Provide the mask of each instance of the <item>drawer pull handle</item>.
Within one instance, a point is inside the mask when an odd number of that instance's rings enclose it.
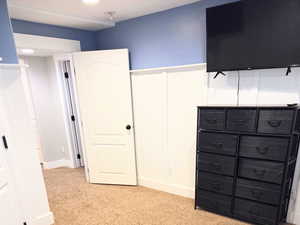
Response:
[[[252,196],[256,199],[260,199],[262,197],[263,193],[263,192],[256,190],[251,190]]]
[[[222,149],[223,147],[223,143],[210,143],[211,146],[217,149]]]
[[[263,155],[267,154],[268,150],[269,152],[269,147],[266,147],[262,148],[257,146],[256,148],[257,152]]]
[[[244,120],[241,119],[239,120],[232,120],[233,123],[246,123],[250,120],[246,119],[247,120],[243,119]]]
[[[260,177],[264,177],[266,173],[266,170],[259,170],[255,168],[254,170],[253,170],[256,176]]]
[[[216,191],[220,191],[221,189],[221,185],[223,185],[219,182],[215,182],[211,184],[212,189]]]
[[[280,120],[269,120],[268,123],[270,126],[275,128],[280,126],[282,121]]]
[[[253,216],[261,216],[261,211],[260,207],[254,206],[252,208],[248,210],[248,213]]]
[[[206,122],[210,124],[216,124],[217,122],[217,120],[215,119],[205,119]]]
[[[208,164],[214,169],[217,170],[221,170],[221,168],[222,168],[220,164],[215,162],[212,162]]]

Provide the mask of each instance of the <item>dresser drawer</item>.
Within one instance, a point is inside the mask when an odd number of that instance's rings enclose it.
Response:
[[[276,207],[263,204],[261,204],[254,202],[240,199],[236,199],[235,202],[234,211],[234,215],[238,217],[239,218],[248,220],[254,222],[252,223],[257,223],[267,225],[275,225],[278,208]]]
[[[250,136],[243,136],[241,137],[240,148],[240,156],[255,158],[266,159],[272,160],[285,161],[287,152],[288,150],[289,139],[281,138],[258,137]]]
[[[199,133],[198,140],[198,147],[199,151],[218,153],[231,155],[235,155],[236,153],[237,143],[238,137],[234,135],[223,134],[207,133]]]
[[[201,109],[200,112],[200,128],[210,130],[224,130],[225,126],[225,111],[222,109],[215,109],[217,110],[211,109]]]
[[[214,173],[232,176],[234,175],[235,159],[234,157],[225,156],[221,156],[207,153],[199,152],[198,157],[198,169],[201,171],[213,172]]]
[[[206,209],[210,211],[222,214],[230,215],[231,211],[232,199],[233,198],[219,194],[217,194],[209,192],[202,190],[198,190],[197,195],[197,206],[199,206],[201,208]]]
[[[258,130],[258,132],[263,133],[288,134],[291,132],[292,128],[294,114],[294,110],[260,110],[259,117]]]
[[[239,170],[238,172],[240,177],[256,179],[257,180],[266,181],[280,184],[282,180],[284,169],[284,164],[282,163],[268,162],[264,161],[260,161],[245,159],[240,159]]]
[[[281,190],[279,185],[263,183],[261,182],[251,181],[243,179],[238,179],[237,181],[236,192],[236,196],[238,197],[245,198],[258,201],[265,203],[275,204],[279,204],[280,202],[280,192]]]
[[[233,178],[220,175],[211,174],[204,172],[200,172],[199,170],[198,175],[198,186],[199,188],[215,192],[219,193],[224,194],[232,195],[233,185]]]
[[[256,129],[256,110],[240,109],[229,109],[227,113],[227,130],[233,131],[237,131],[254,132]]]

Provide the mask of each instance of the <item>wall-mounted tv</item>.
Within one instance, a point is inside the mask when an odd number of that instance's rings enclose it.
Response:
[[[300,0],[241,0],[241,1],[219,6],[208,8],[206,12],[207,34],[207,72],[213,72],[239,70],[277,68],[293,66],[300,66]]]

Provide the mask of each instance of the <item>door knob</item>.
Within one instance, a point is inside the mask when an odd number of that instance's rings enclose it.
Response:
[[[131,128],[130,124],[129,126],[128,124],[126,127],[127,130],[130,130]]]

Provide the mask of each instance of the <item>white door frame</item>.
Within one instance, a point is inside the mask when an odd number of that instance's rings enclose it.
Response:
[[[72,54],[59,54],[54,56],[54,60],[56,67],[56,74],[58,77],[59,82],[60,80],[61,90],[61,94],[64,98],[65,96],[66,91],[67,92],[64,79],[65,79],[61,71],[60,64],[63,61],[70,61],[70,69],[71,73],[69,74],[70,78],[75,82],[71,83],[73,84],[72,88],[74,92],[74,98],[75,106],[74,108],[76,112],[77,116],[77,122],[78,120],[80,125],[79,128],[79,132],[82,154],[82,156],[85,167],[86,180],[89,182],[88,165],[85,148],[84,139],[84,135],[82,127],[82,123],[80,110],[78,106],[79,105],[78,90],[76,80],[75,70],[74,68]],[[76,153],[74,148],[69,148],[69,152],[71,159],[73,163],[73,168],[76,168]],[[66,104],[64,104],[64,106],[65,124],[69,124],[69,115],[68,110]],[[68,135],[69,139],[68,141],[71,146],[72,144],[72,134],[70,129],[68,126]]]
[[[80,120],[78,120],[79,116],[77,114],[77,105],[75,99],[75,92],[74,87],[76,84],[76,80],[72,78],[74,78],[75,71],[72,71],[72,67],[71,63],[73,63],[69,60],[64,60],[66,61],[61,61],[59,62],[61,73],[62,78],[63,76],[64,83],[63,81],[65,93],[65,101],[67,106],[69,119],[69,127],[71,131],[72,135],[72,139],[74,155],[75,157],[76,167],[84,167],[83,153],[82,150],[81,143],[80,124]]]

